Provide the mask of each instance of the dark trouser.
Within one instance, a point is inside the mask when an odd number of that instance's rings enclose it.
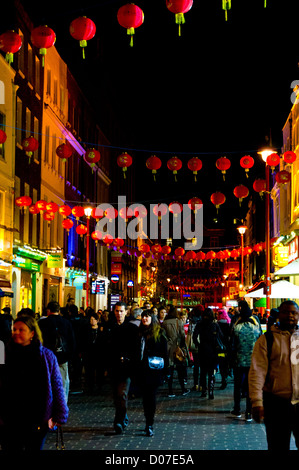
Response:
[[[242,392],[244,390],[246,394],[246,413],[251,413],[251,402],[249,397],[248,386],[248,379],[249,367],[235,367],[234,370],[234,410],[240,413],[240,408]]]
[[[201,362],[200,373],[200,385],[202,388],[202,392],[205,393],[207,389],[207,375],[208,377],[208,391],[212,393],[214,389],[215,377],[214,373],[215,369],[214,365],[213,364],[209,362],[210,363]]]
[[[295,439],[297,450],[299,447],[299,404],[292,405],[290,401],[266,392],[264,394],[264,421],[266,430],[268,446],[268,450],[277,451],[288,451],[290,447],[291,434],[293,433]]]
[[[1,446],[3,451],[35,451],[42,450],[46,439],[48,429],[46,428],[42,430],[31,430],[28,428],[20,428],[16,426],[12,426],[8,425],[3,427],[3,434],[1,440]]]
[[[113,392],[113,396],[115,408],[115,413],[114,424],[120,424],[125,428],[128,423],[127,409],[128,403],[128,396],[131,380],[129,377],[121,381],[114,377],[112,381]]]
[[[226,355],[225,357],[219,356],[219,368],[222,380],[222,384],[225,384],[228,376],[228,359]]]
[[[153,385],[146,384],[146,386],[142,387],[143,406],[144,410],[144,414],[146,421],[146,426],[153,426],[154,422],[154,418],[156,409],[156,399],[157,389],[158,387],[153,384]]]
[[[169,375],[168,384],[169,392],[172,393],[173,389],[173,382],[174,372],[175,368],[176,368],[178,375],[179,384],[180,384],[182,391],[185,389],[184,380],[186,376],[186,365],[184,364],[177,364],[169,367]]]
[[[192,351],[193,359],[193,374],[194,386],[199,385],[199,370],[200,364],[199,357],[199,353],[197,352]]]

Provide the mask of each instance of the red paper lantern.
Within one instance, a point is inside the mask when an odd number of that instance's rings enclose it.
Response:
[[[248,155],[246,156],[245,156],[240,159],[240,163],[241,167],[245,169],[246,177],[248,177],[248,173],[250,168],[252,168],[254,164],[254,158]]]
[[[175,202],[171,202],[169,205],[169,210],[175,217],[180,213],[181,213],[183,209],[183,205],[180,203],[176,201]]]
[[[109,221],[111,221],[117,217],[118,213],[118,212],[114,207],[110,207],[104,211],[105,218],[106,217],[108,217]]]
[[[21,36],[17,33],[11,30],[10,30],[0,35],[0,50],[6,53],[5,59],[10,65],[13,61],[13,54],[19,51],[22,45],[22,40]]]
[[[68,205],[63,205],[59,207],[58,211],[63,217],[64,218],[68,217],[72,212],[71,206],[70,208]]]
[[[141,8],[132,3],[131,4],[127,4],[119,8],[117,15],[117,19],[120,25],[126,29],[127,29],[127,33],[130,37],[130,46],[133,47],[133,36],[135,33],[135,29],[143,24],[144,20],[144,14]]]
[[[0,130],[0,144],[4,144],[7,138],[7,136],[5,132],[1,129]]]
[[[85,226],[86,225],[80,224],[76,227],[76,232],[79,236],[80,234],[80,238],[83,238],[83,234],[84,236],[87,232],[87,227]]]
[[[41,211],[35,206],[37,205],[33,204],[29,206],[29,212],[34,215],[38,214]]]
[[[231,257],[233,257],[235,259],[240,256],[240,254],[239,250],[235,249],[234,248],[231,252]]]
[[[172,171],[175,177],[175,181],[177,181],[176,177],[177,171],[181,169],[182,167],[182,162],[178,157],[174,156],[175,157],[170,158],[167,163],[167,167]]]
[[[18,207],[22,207],[26,208],[32,205],[32,201],[31,197],[27,196],[21,196],[17,198],[16,198],[15,202]]]
[[[160,158],[155,155],[153,155],[147,159],[146,164],[147,168],[148,168],[151,170],[154,177],[154,180],[156,180],[155,175],[158,169],[160,169],[162,164]]]
[[[206,258],[206,254],[204,252],[200,251],[196,254],[196,260],[200,261],[200,262],[205,260]]]
[[[93,231],[91,234],[91,238],[94,240],[96,245],[97,245],[98,241],[101,240],[102,236],[102,233],[99,231]]]
[[[47,201],[43,200],[40,200],[35,203],[36,207],[40,210],[38,211],[46,211]]]
[[[286,184],[291,181],[291,176],[290,172],[289,172],[285,170],[280,170],[282,171],[277,172],[275,176],[275,180],[276,180],[278,184]]]
[[[249,191],[247,187],[241,184],[235,187],[233,192],[235,196],[239,199],[239,204],[241,207],[242,199],[247,197],[249,195]]]
[[[45,220],[49,222],[53,220],[54,220],[55,216],[55,214],[54,213],[49,211],[45,211],[43,214],[44,221]]]
[[[194,176],[194,180],[197,181],[197,180],[196,176],[198,171],[201,170],[202,166],[202,161],[197,157],[192,157],[188,162],[188,168],[193,172]]]
[[[245,246],[243,252],[244,256],[249,255],[253,252],[253,249],[251,247],[247,246],[246,248]]]
[[[211,251],[207,252],[206,256],[206,260],[212,260],[216,258],[216,254],[212,249]]]
[[[134,216],[137,218],[145,218],[147,215],[147,209],[143,206],[139,206],[134,209]]]
[[[226,201],[226,198],[224,194],[218,191],[212,194],[210,199],[211,201],[215,206],[217,210],[217,214],[220,206],[221,205]]]
[[[262,243],[257,243],[259,244],[255,244],[253,247],[253,250],[259,254],[263,249],[263,247]]]
[[[142,253],[149,253],[151,249],[149,245],[145,244],[141,244],[139,248]]]
[[[162,254],[167,255],[171,253],[171,247],[168,245],[163,246],[161,248]]]
[[[112,245],[116,247],[118,252],[119,250],[124,244],[124,240],[120,238],[117,238],[112,241]]]
[[[193,4],[193,0],[166,0],[166,6],[168,10],[175,14],[175,21],[177,25],[178,23],[178,33],[180,37],[181,35],[181,25],[185,23],[185,19],[184,14],[190,10]]]
[[[133,161],[132,157],[126,152],[123,153],[117,157],[117,162],[118,166],[122,168],[123,172],[124,178],[126,178],[126,175],[127,167],[131,166]]]
[[[56,40],[56,36],[54,31],[50,28],[47,26],[41,26],[34,28],[31,33],[31,39],[32,43],[35,47],[39,48],[39,52],[42,56],[42,65],[44,68],[44,59],[47,52],[47,49],[53,46]]]
[[[69,230],[73,227],[74,222],[70,219],[65,218],[67,219],[62,220],[62,227],[67,230],[67,231],[69,234]]]
[[[119,211],[119,213],[120,217],[126,220],[126,221],[134,215],[133,210],[130,208],[122,207]]]
[[[179,259],[185,254],[185,250],[181,247],[179,247],[175,249],[175,256]]]
[[[271,168],[273,174],[274,167],[278,165],[280,162],[280,156],[278,154],[274,153],[273,153],[267,156],[266,162]]]
[[[164,204],[158,204],[153,207],[153,213],[157,216],[159,220],[166,214],[168,210],[168,206]]]
[[[197,197],[193,197],[188,201],[188,205],[190,208],[190,209],[195,211],[195,212],[202,207],[202,203],[203,204],[201,199]],[[197,208],[196,207],[196,206],[201,206]]]
[[[225,175],[227,170],[230,168],[231,164],[230,160],[226,157],[219,157],[221,158],[217,159],[216,164],[217,169],[218,169],[222,172],[223,176],[223,180],[225,180]]]
[[[289,164],[294,163],[292,162],[296,161],[296,153],[292,151],[287,151],[283,154],[283,158],[286,163]]]
[[[226,257],[226,253],[224,251],[220,250],[221,251],[217,252],[216,257],[218,259],[221,261],[223,261]]]
[[[106,245],[108,247],[113,243],[113,239],[112,235],[108,234],[107,233],[103,239],[103,241]]]
[[[161,252],[162,250],[162,248],[160,244],[157,243],[151,246],[151,251],[153,254],[157,254]]]
[[[100,207],[97,207],[93,208],[91,212],[91,216],[97,221],[104,216],[104,211]]]
[[[47,202],[46,209],[47,211],[53,213],[57,212],[59,207],[56,203],[52,202],[48,203]]]
[[[29,136],[22,141],[22,146],[26,153],[29,157],[29,163],[30,163],[33,152],[37,150],[39,146],[39,144],[38,140],[31,136]]]
[[[95,36],[96,30],[96,26],[94,22],[90,19],[85,16],[82,16],[72,21],[69,28],[69,32],[74,39],[79,41],[80,46],[82,50],[83,59],[85,59],[85,52],[84,48],[87,47],[87,41],[91,39]]]
[[[253,184],[253,189],[260,194],[261,198],[262,196],[264,191],[265,193],[266,189],[266,180],[262,179],[256,179]]]
[[[81,206],[74,206],[72,209],[72,214],[75,216],[76,220],[79,220],[79,218],[84,216],[85,215],[84,208]]]
[[[191,261],[191,262],[195,260],[196,258],[196,254],[192,249],[191,251],[187,251],[186,255],[185,256],[186,261]]]
[[[63,160],[63,162],[67,161],[65,160],[71,157],[73,153],[73,149],[71,145],[67,143],[63,143],[56,148],[56,152],[57,156]]]
[[[100,160],[101,156],[100,152],[94,149],[90,149],[88,150],[87,150],[84,156],[84,160],[88,163],[89,163],[92,168],[94,167],[96,163]]]

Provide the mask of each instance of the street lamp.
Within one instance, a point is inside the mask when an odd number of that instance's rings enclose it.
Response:
[[[243,225],[240,226],[236,228],[239,232],[241,236],[241,279],[240,286],[242,290],[244,285],[243,280],[244,274],[243,276],[244,260],[244,235],[247,229],[247,226]]]
[[[270,312],[270,298],[271,290],[270,267],[270,168],[267,162],[267,157],[273,153],[274,153],[272,149],[265,149],[259,152],[258,152],[261,156],[266,165],[266,179],[265,202],[265,228],[266,262],[266,281],[265,285],[266,303],[266,315],[269,316]]]
[[[88,308],[89,304],[89,248],[90,232],[89,227],[90,217],[92,212],[92,208],[90,207],[86,207],[85,209],[84,207],[84,212],[87,218],[87,222],[86,245],[86,305]]]

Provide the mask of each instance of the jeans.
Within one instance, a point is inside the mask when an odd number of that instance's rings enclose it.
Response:
[[[249,367],[235,367],[234,370],[234,410],[240,413],[240,407],[241,401],[242,391],[245,391],[246,395],[246,413],[251,413],[251,402],[249,397],[248,384],[248,379]]]
[[[127,408],[128,406],[128,397],[130,386],[131,380],[128,376],[128,378],[121,380],[123,381],[119,381],[115,377],[112,382],[114,403],[115,407],[115,411],[114,424],[121,424],[123,428],[127,426],[128,422]]]
[[[60,364],[59,367],[61,374],[63,383],[63,387],[65,392],[66,400],[67,403],[68,401],[69,392],[70,382],[68,368],[68,363],[66,362],[67,363]]]
[[[299,404],[293,405],[289,400],[273,395],[274,394],[264,392],[263,402],[264,408],[264,421],[266,430],[268,446],[268,450],[279,451],[288,451],[290,448],[290,444],[291,434],[293,433],[295,439],[297,450],[299,447]]]

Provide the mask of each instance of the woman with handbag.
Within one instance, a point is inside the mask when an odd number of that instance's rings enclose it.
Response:
[[[183,397],[191,391],[185,387],[186,368],[189,355],[186,345],[185,338],[185,333],[182,321],[178,317],[178,313],[176,307],[171,307],[162,325],[162,327],[165,331],[167,339],[167,346],[169,362],[169,373],[168,386],[169,390],[168,397],[175,397],[173,390],[173,380],[175,367],[177,371],[179,383],[180,384]]]
[[[145,431],[147,436],[150,437],[154,434],[153,429],[154,419],[156,408],[156,396],[158,387],[162,383],[164,375],[168,365],[167,346],[167,341],[163,331],[159,324],[157,317],[152,310],[148,309],[143,311],[141,315],[141,322],[139,328],[139,332],[141,352],[141,359],[140,382],[146,426]]]
[[[22,315],[14,321],[11,341],[7,344],[5,354],[5,363],[0,370],[0,423],[2,420],[2,431],[1,442],[2,450],[12,451],[29,450],[42,450],[48,430],[67,422],[68,414],[68,409],[60,371],[56,356],[52,351],[42,346],[42,339],[41,332],[35,319],[31,316]]]
[[[222,334],[219,325],[214,320],[214,313],[212,309],[206,308],[202,314],[202,319],[196,326],[194,332],[194,338],[199,337],[199,349],[200,371],[200,383],[202,390],[201,397],[207,397],[207,389],[208,389],[209,399],[214,399],[215,371],[218,364],[218,338],[222,339]],[[207,386],[207,375],[208,377],[208,388]]]

